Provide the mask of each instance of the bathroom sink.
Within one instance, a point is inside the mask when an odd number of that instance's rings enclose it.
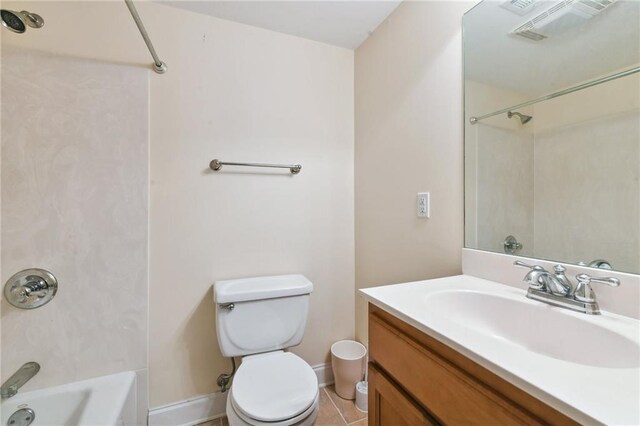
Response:
[[[640,364],[640,345],[630,339],[607,328],[588,321],[585,314],[575,314],[525,299],[520,300],[510,296],[471,290],[446,290],[426,295],[425,306],[431,315],[441,315],[462,326],[495,339],[501,339],[542,355],[569,362],[605,368],[638,368]]]
[[[447,345],[481,366],[583,424],[640,424],[640,320],[604,311],[599,315],[590,315],[572,311],[527,298],[526,286],[514,287],[466,275],[363,289],[359,292],[366,300],[433,338]]]

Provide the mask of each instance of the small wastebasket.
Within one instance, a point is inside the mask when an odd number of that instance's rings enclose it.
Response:
[[[331,348],[332,366],[335,383],[335,388],[337,395],[344,399],[355,400],[356,390],[356,384],[362,380],[364,376],[366,368],[366,358],[367,350],[365,346],[358,342],[350,340],[345,340],[334,343]]]
[[[368,412],[368,384],[366,380],[366,375],[365,377],[365,381],[361,381],[356,384],[356,398],[355,396],[356,404],[355,402],[356,408],[363,412]]]

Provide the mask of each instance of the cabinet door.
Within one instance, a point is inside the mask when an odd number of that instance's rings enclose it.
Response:
[[[411,398],[407,395],[392,382],[381,372],[374,365],[369,364],[369,397],[369,426],[411,426],[436,425]]]

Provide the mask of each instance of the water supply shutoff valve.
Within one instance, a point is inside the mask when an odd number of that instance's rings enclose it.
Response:
[[[229,389],[231,380],[233,377],[236,371],[236,365],[235,358],[231,356],[232,366],[232,372],[229,374],[224,373],[219,375],[217,379],[217,384],[220,388],[221,392],[225,392]]]

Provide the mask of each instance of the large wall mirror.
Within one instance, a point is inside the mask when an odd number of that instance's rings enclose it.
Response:
[[[640,274],[640,71],[640,1],[610,0],[567,0],[547,1],[525,0],[495,1],[485,0],[469,11],[464,18],[465,152],[465,247],[611,269]]]

